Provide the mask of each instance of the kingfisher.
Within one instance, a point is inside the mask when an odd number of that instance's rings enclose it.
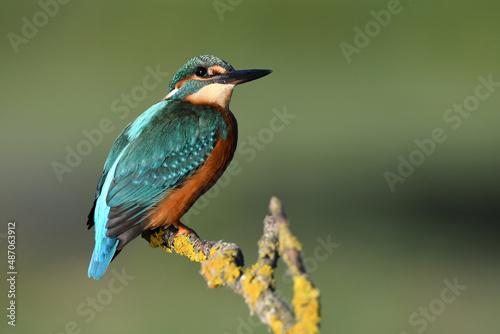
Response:
[[[194,233],[190,228],[181,223],[180,219],[199,198],[215,184],[233,158],[237,143],[237,122],[229,107],[233,89],[236,85],[258,79],[273,71],[264,69],[236,70],[228,63],[212,55],[203,55],[191,59],[178,71],[170,82],[168,94],[125,127],[114,143],[106,160],[101,178],[98,182],[94,203],[89,215],[87,225],[89,229],[95,226],[95,245],[88,271],[88,276],[97,279],[101,278],[112,260],[130,242],[145,230],[174,225],[179,229],[176,235]]]

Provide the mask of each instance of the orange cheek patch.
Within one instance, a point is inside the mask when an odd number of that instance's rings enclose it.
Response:
[[[188,80],[195,79],[196,77],[195,75],[192,75],[188,76],[178,81],[175,86],[176,89],[180,89]]]
[[[178,81],[175,86],[175,89],[180,89],[186,82],[190,80],[207,81],[213,79],[211,78],[201,78],[195,75],[190,75]]]
[[[226,69],[218,65],[213,65],[215,66],[210,67],[211,73],[211,75],[220,74],[226,73]]]

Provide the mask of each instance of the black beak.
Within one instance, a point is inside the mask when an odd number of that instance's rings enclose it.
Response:
[[[215,83],[226,84],[231,84],[236,85],[254,80],[270,74],[273,70],[261,69],[254,69],[250,70],[239,70],[226,73],[212,77]]]

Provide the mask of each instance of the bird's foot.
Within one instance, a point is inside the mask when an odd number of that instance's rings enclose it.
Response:
[[[176,222],[172,224],[178,228],[177,234],[176,232],[175,237],[176,239],[179,235],[186,234],[193,234],[197,237],[199,238],[199,237],[196,232],[180,222]]]

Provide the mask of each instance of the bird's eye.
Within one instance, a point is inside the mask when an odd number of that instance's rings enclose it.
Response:
[[[207,73],[207,69],[203,67],[197,67],[195,70],[195,75],[201,77],[205,76]]]

